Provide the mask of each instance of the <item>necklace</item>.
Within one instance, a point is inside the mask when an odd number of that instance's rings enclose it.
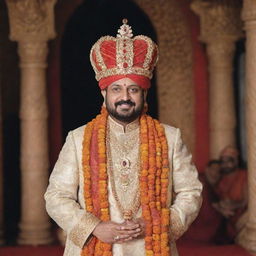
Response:
[[[107,128],[107,136],[106,140],[107,158],[108,173],[110,181],[111,189],[118,208],[122,214],[125,220],[130,220],[138,210],[140,206],[139,179],[138,177],[139,173],[139,136],[134,136],[134,133],[130,136],[123,137],[121,141],[119,140],[114,132],[112,132],[108,123]],[[131,160],[131,156],[135,156],[137,157],[133,157],[133,163]],[[115,162],[114,164],[112,160],[114,156]],[[122,204],[125,203],[126,207]],[[112,147],[115,150],[111,150]]]

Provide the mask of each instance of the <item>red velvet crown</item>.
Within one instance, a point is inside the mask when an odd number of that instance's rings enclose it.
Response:
[[[158,60],[158,50],[157,46],[149,37],[141,35],[132,38],[133,34],[131,28],[127,23],[127,20],[123,19],[123,24],[118,31],[117,37],[105,36],[100,38],[92,47],[90,55],[90,60],[96,75],[96,79],[99,83],[101,89],[105,89],[111,83],[124,77],[129,77],[145,89],[149,88],[153,70]]]

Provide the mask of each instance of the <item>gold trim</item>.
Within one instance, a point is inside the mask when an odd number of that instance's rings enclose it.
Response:
[[[98,43],[100,44],[97,44],[95,48],[96,60],[101,69],[102,70],[106,70],[107,68],[104,62],[100,49],[102,42],[102,41]]]
[[[120,68],[116,68],[118,67],[110,69],[103,71],[97,71],[96,76],[96,80],[98,81],[103,78],[114,75],[119,75],[133,74],[142,75],[147,77],[150,79],[151,79],[153,75],[151,71],[150,70],[146,70],[142,68],[136,67]]]
[[[123,67],[123,61],[122,54],[123,48],[123,44],[122,40],[116,40],[116,66],[120,69],[124,68]]]
[[[170,237],[172,241],[175,241],[182,236],[182,235],[186,230],[180,219],[179,215],[176,210],[172,209],[171,208],[171,212],[170,217],[171,215],[170,222],[170,231],[171,237]]]
[[[111,36],[104,36],[102,37],[98,40],[97,41],[92,47],[90,53],[90,61],[95,73],[97,74],[98,70],[92,56],[93,56],[93,52],[95,52],[96,58],[96,62],[97,60],[97,48],[99,44],[100,46],[103,41],[116,41],[116,38]],[[104,65],[105,65],[104,61],[102,59],[103,64]],[[105,68],[106,70],[106,65]],[[102,56],[100,57],[102,58]]]
[[[136,38],[144,40],[147,44],[147,55],[146,53],[145,59],[143,64],[143,68],[148,69],[150,69],[150,64],[152,60],[154,49],[153,45],[151,44],[153,43],[151,39],[147,37],[141,35],[136,37],[135,36],[135,40]]]
[[[100,221],[97,217],[90,213],[86,212],[79,221],[72,229],[68,235],[68,237],[74,244],[80,248],[83,248],[87,240],[93,231],[94,229]]]
[[[118,38],[116,41],[117,45],[116,46],[116,56],[117,66],[120,70],[123,69],[127,69],[124,67],[124,63],[127,63],[127,67],[132,68],[133,64],[134,55],[133,48],[133,43],[134,41],[130,39],[126,39]]]
[[[133,63],[134,59],[134,49],[133,44],[134,40],[128,40],[126,41],[127,47],[125,48],[126,52],[126,55],[125,53],[126,59],[127,64],[128,62],[128,67],[132,67],[134,62]]]

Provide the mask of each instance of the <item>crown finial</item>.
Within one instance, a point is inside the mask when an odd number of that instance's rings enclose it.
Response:
[[[117,37],[127,39],[129,39],[133,37],[133,32],[131,28],[132,27],[127,24],[128,22],[129,21],[125,18],[122,20],[123,24],[118,31]]]

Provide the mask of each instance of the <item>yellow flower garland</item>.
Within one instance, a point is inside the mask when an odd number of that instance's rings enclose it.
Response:
[[[140,119],[140,154],[141,168],[139,180],[140,180],[140,189],[142,213],[143,218],[146,224],[145,231],[145,256],[170,256],[169,237],[170,211],[167,205],[167,193],[169,181],[169,173],[168,146],[163,126],[156,120],[147,115],[142,115]],[[84,132],[83,151],[83,160],[82,160],[84,175],[84,197],[87,211],[95,215],[104,221],[110,220],[107,182],[108,184],[106,149],[106,142],[107,110],[103,108],[101,114],[97,116],[94,120],[87,124]],[[83,249],[81,255],[84,256],[112,256],[112,245],[104,243],[94,237]],[[97,176],[93,176],[90,167],[91,149],[93,138],[97,138],[97,155],[98,165]],[[97,198],[93,198],[92,187],[97,184],[98,193]],[[100,204],[94,207],[94,201]],[[99,216],[96,215],[100,210]]]

